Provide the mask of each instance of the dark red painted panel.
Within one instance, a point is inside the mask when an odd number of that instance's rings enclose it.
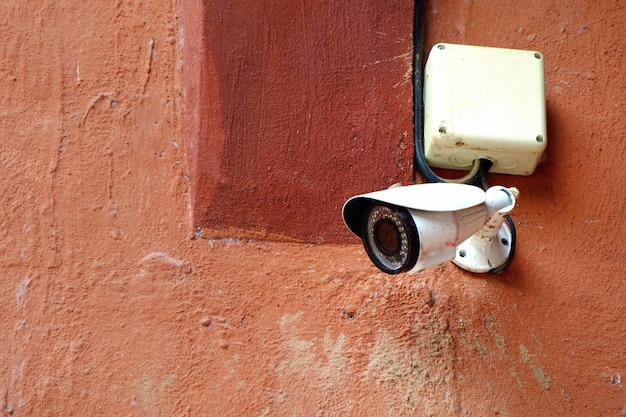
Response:
[[[184,23],[184,81],[187,108],[186,129],[192,171],[194,220],[196,225],[216,229],[233,228],[311,241],[347,241],[349,235],[341,220],[341,205],[350,195],[386,187],[398,181],[410,182],[412,175],[412,97],[411,80],[413,3],[409,0],[392,3],[367,0],[301,2],[281,1],[231,1],[212,0],[205,3],[203,11],[195,16],[182,16],[188,21],[196,18],[196,26]],[[197,18],[203,15],[202,25]]]

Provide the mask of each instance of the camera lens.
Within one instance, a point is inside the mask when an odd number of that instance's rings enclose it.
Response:
[[[362,238],[367,254],[375,265],[384,272],[394,274],[410,270],[416,263],[419,252],[419,241],[417,231],[411,216],[406,209],[385,205],[376,205],[372,204],[368,210],[364,219]]]
[[[392,256],[398,253],[402,246],[402,237],[399,230],[393,222],[388,219],[384,219],[375,223],[373,232],[376,245],[384,256]]]

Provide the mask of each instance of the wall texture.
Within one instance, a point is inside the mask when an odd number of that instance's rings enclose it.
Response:
[[[447,264],[417,276],[379,274],[341,224],[340,205],[348,195],[411,180],[411,2],[256,2],[183,0],[179,2],[7,0],[0,7],[0,131],[3,136],[0,222],[0,411],[9,416],[68,415],[243,415],[500,416],[545,415],[601,416],[626,414],[624,297],[624,206],[621,166],[626,156],[623,78],[626,10],[619,0],[591,5],[587,0],[502,3],[427,1],[426,46],[442,41],[539,50],[545,55],[549,129],[547,160],[532,177],[492,176],[490,182],[519,187],[517,259],[500,277],[471,275]]]

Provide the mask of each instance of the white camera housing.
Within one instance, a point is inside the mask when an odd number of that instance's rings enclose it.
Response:
[[[366,251],[372,262],[385,273],[394,274],[405,272],[414,273],[453,259],[457,265],[474,272],[486,272],[507,261],[511,239],[501,238],[507,227],[503,222],[504,216],[513,209],[516,201],[515,190],[497,186],[489,188],[486,192],[476,186],[450,183],[430,183],[405,186],[397,186],[384,190],[352,197],[343,206],[343,216],[345,224],[354,234],[362,239]],[[471,242],[461,249],[456,248],[466,241]]]

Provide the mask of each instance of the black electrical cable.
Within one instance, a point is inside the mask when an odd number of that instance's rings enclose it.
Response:
[[[479,171],[480,183],[484,190],[486,191],[489,187],[489,185],[486,176],[488,172],[493,164],[493,162],[489,160],[485,159],[481,159],[481,165]]]
[[[416,168],[428,182],[461,182],[471,184],[477,184],[480,178],[478,170],[474,173],[459,180],[445,179],[440,177],[434,173],[428,164],[424,153],[423,132],[423,76],[422,72],[423,50],[423,30],[424,0],[415,0],[414,15],[414,35],[413,74],[413,97],[414,129],[414,150],[415,154],[414,159]]]

